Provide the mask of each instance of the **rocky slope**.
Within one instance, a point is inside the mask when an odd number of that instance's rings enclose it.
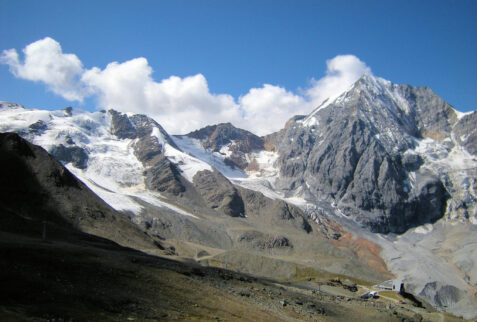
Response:
[[[113,209],[98,197],[80,181],[42,148],[29,143],[14,133],[0,133],[0,220],[2,232],[19,233],[30,235],[42,236],[44,228],[47,238],[59,237],[69,239],[81,238],[86,239],[95,239],[91,235],[111,240],[121,245],[130,247],[158,255],[167,252],[161,241],[143,232],[126,217]]]
[[[394,84],[367,74],[333,102],[326,102],[306,117],[292,119],[283,130],[267,137],[266,141],[274,145],[278,151],[279,157],[277,166],[280,174],[275,187],[286,195],[298,195],[314,203],[323,200],[332,201],[341,212],[374,232],[386,233],[390,232],[401,233],[412,227],[434,222],[446,215],[453,217],[458,216],[474,218],[477,214],[473,197],[476,193],[471,189],[463,195],[453,192],[451,188],[462,186],[461,180],[450,174],[453,164],[448,164],[447,169],[438,170],[430,164],[436,159],[442,159],[454,152],[454,162],[465,161],[470,169],[459,169],[469,177],[470,181],[475,182],[476,176],[472,168],[476,164],[473,155],[473,137],[471,133],[458,135],[473,116],[467,115],[459,120],[458,113],[428,88]],[[459,205],[447,210],[448,200],[462,205],[468,212],[460,214]],[[465,146],[455,139],[456,135],[466,139]],[[442,149],[442,156],[436,154],[434,149]]]
[[[250,132],[235,127],[230,123],[223,124],[212,125],[190,133],[186,135],[189,138],[195,139],[199,140],[203,148],[212,152],[218,152],[225,156],[224,161],[225,164],[231,167],[236,167],[243,170],[249,166],[249,161],[246,154],[264,149],[264,140]]]
[[[475,292],[477,284],[473,273],[477,259],[469,247],[475,242],[473,231],[477,222],[476,203],[477,180],[476,131],[472,126],[477,112],[463,114],[456,111],[428,88],[396,84],[367,74],[334,101],[328,101],[308,115],[293,117],[281,131],[264,137],[264,150],[248,151],[245,157],[249,162],[245,177],[223,172],[235,183],[248,188],[261,191],[271,197],[284,199],[299,205],[306,211],[310,219],[322,223],[326,214],[358,235],[383,246],[382,255],[395,274],[405,279],[410,289],[438,307],[471,317],[476,314]],[[188,150],[206,162],[214,152]],[[210,141],[210,137],[203,135],[199,144]],[[432,246],[433,242],[437,242],[439,246]],[[401,234],[397,240],[395,234]]]
[[[436,312],[415,308],[409,303],[400,306],[391,299],[373,300],[371,310],[359,296],[364,290],[345,291],[339,284],[318,295],[313,291],[318,283],[326,283],[330,276],[321,273],[320,278],[313,277],[313,282],[285,283],[262,279],[222,269],[146,255],[144,251],[154,254],[171,255],[170,249],[165,249],[160,241],[140,230],[124,216],[111,208],[96,196],[80,181],[42,148],[29,143],[14,133],[1,133],[0,138],[0,278],[3,287],[0,296],[0,319],[8,321],[53,320],[84,320],[93,321],[116,320],[184,320],[188,319],[208,320],[215,319],[266,320],[272,317],[277,320],[348,320],[355,314],[368,318],[395,321],[404,318],[411,319],[438,316]],[[267,238],[267,243],[258,245],[271,249],[291,246],[287,238]],[[249,234],[247,240],[258,240]],[[41,229],[46,222],[46,235]],[[118,243],[129,246],[122,248]]]
[[[179,256],[194,258],[200,254],[207,254],[217,266],[236,264],[246,258],[251,251],[264,261],[272,263],[275,256],[287,258],[276,263],[292,268],[292,275],[297,265],[305,265],[375,281],[378,275],[385,279],[390,274],[386,270],[377,272],[357,253],[333,244],[334,231],[340,227],[320,225],[311,221],[303,210],[280,199],[268,197],[259,192],[234,185],[222,174],[244,176],[244,172],[238,168],[233,169],[226,164],[222,155],[211,162],[219,171],[209,164],[180,149],[189,138],[171,138],[157,122],[143,115],[122,114],[113,110],[90,113],[75,109],[52,111],[29,110],[14,104],[2,104],[0,111],[4,120],[0,125],[1,131],[14,131],[51,152],[65,164],[67,168],[113,208],[124,213],[146,233],[172,244]],[[259,275],[275,277],[275,272],[266,265],[249,267],[247,272]],[[247,250],[241,257],[231,255],[235,249]],[[268,239],[287,242],[269,243]],[[266,244],[274,247],[261,247]]]
[[[274,189],[283,196],[303,198],[312,205],[313,213],[327,213],[349,230],[384,247],[381,254],[392,271],[404,280],[412,292],[443,310],[459,313],[469,318],[477,314],[475,294],[477,283],[473,273],[477,258],[469,247],[477,241],[474,233],[477,216],[476,200],[477,158],[475,151],[475,131],[470,124],[477,115],[477,111],[465,114],[457,112],[428,88],[394,84],[367,74],[334,101],[326,102],[309,115],[296,117],[290,120],[284,129],[265,138],[268,145],[273,145],[277,151],[276,169],[278,173],[271,181]]]

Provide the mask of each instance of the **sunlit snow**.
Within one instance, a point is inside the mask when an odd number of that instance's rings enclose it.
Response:
[[[183,166],[179,163],[179,167],[186,173],[186,178],[191,181],[196,172],[205,169],[212,171],[212,166],[228,178],[243,178],[247,176],[241,169],[233,169],[224,163],[227,153],[222,154],[218,152],[207,151],[201,144],[200,140],[191,138],[184,136],[177,136],[173,138],[174,142],[182,151],[187,152],[187,154],[183,153],[178,156],[170,155],[177,158],[175,160],[180,160],[184,162]]]
[[[47,128],[39,135],[33,135],[28,137],[33,143],[41,146],[47,150],[60,144],[66,145],[71,144],[84,149],[88,154],[87,168],[83,170],[76,168],[70,163],[65,165],[72,173],[85,183],[88,187],[113,208],[119,211],[130,211],[135,214],[141,213],[144,209],[134,198],[138,198],[154,206],[167,208],[177,213],[188,216],[197,217],[167,202],[158,194],[154,194],[145,188],[143,175],[144,167],[134,154],[133,148],[134,140],[128,139],[119,139],[110,132],[111,124],[111,115],[106,112],[96,112],[92,113],[77,109],[52,111],[25,109],[20,105],[2,102],[0,112],[2,120],[0,124],[0,132],[6,132],[11,131],[24,132],[30,125],[39,121],[46,122]],[[167,155],[179,162],[186,178],[192,180],[193,174],[202,169],[212,169],[209,165],[193,158],[167,144],[165,139],[159,128],[153,127],[151,135],[157,138],[159,143],[166,146]]]

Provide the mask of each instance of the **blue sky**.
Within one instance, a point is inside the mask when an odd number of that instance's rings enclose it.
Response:
[[[0,0],[0,51],[15,49],[19,56],[19,63],[23,64],[25,58],[22,49],[49,36],[52,41],[43,43],[43,50],[61,50],[60,54],[74,54],[82,70],[71,74],[77,82],[66,88],[51,89],[55,80],[35,76],[29,71],[12,73],[5,61],[0,66],[0,100],[17,102],[28,107],[58,109],[70,105],[91,110],[111,104],[119,105],[119,110],[129,109],[154,115],[172,132],[183,132],[208,122],[242,119],[242,125],[250,124],[252,118],[263,120],[249,129],[262,128],[263,134],[277,126],[266,126],[268,110],[284,115],[267,121],[279,123],[294,114],[305,113],[319,100],[309,93],[319,82],[334,72],[327,63],[337,57],[355,57],[355,60],[340,60],[352,70],[348,82],[358,73],[370,69],[374,75],[399,83],[428,86],[457,109],[463,111],[475,110],[477,103],[477,1],[226,1],[44,1]],[[117,84],[117,74],[125,73],[138,81],[127,80],[127,84]],[[74,88],[77,99],[65,99],[65,90],[71,92]],[[78,81],[86,71],[90,71],[87,83]],[[133,93],[124,94],[126,88],[133,88]],[[173,122],[187,124],[181,127]],[[348,73],[338,67],[338,72]],[[134,60],[141,57],[148,61]]]

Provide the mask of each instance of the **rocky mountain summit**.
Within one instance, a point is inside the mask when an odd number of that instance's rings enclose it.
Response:
[[[462,116],[429,89],[424,87],[413,87],[406,85],[397,85],[367,74],[356,82],[352,88],[333,101],[324,103],[307,116],[292,119],[283,130],[265,137],[265,141],[275,146],[279,155],[277,166],[280,174],[275,184],[277,189],[285,195],[300,196],[314,203],[324,200],[330,201],[344,214],[374,232],[389,233],[402,233],[410,228],[437,221],[446,214],[450,217],[476,218],[475,193],[472,187],[476,181],[474,132],[464,129],[477,113]],[[455,170],[464,172],[471,184],[466,192],[456,192],[454,187],[462,186],[460,179],[452,174]],[[450,159],[447,165],[443,161],[453,154],[455,162],[463,161],[468,165],[456,170]],[[434,162],[441,162],[441,169],[435,169]],[[439,149],[439,156],[434,149]]]
[[[249,161],[247,158],[247,154],[264,149],[264,140],[250,132],[235,127],[230,123],[223,123],[216,125],[208,126],[199,130],[194,131],[186,135],[187,137],[200,140],[200,143],[204,149],[208,149],[213,152],[219,152],[225,156],[224,163],[232,167],[237,167],[242,170],[246,169],[249,165]]]

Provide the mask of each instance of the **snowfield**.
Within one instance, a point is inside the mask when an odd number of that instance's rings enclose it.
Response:
[[[224,160],[230,154],[225,146],[222,153],[218,152],[207,151],[201,144],[200,140],[191,138],[184,136],[173,136],[174,143],[183,151],[186,152],[188,157],[186,161],[190,162],[188,166],[178,165],[184,171],[189,168],[193,169],[185,177],[189,176],[191,181],[196,172],[204,169],[212,171],[211,165],[212,166],[228,178],[242,178],[247,177],[245,173],[239,169],[233,169],[225,164]]]
[[[119,211],[128,211],[137,215],[145,209],[133,198],[139,198],[145,202],[157,207],[167,208],[181,215],[197,217],[169,203],[157,193],[150,192],[145,188],[143,173],[144,167],[134,154],[133,148],[134,140],[130,139],[119,139],[111,133],[111,115],[106,112],[89,112],[77,109],[52,111],[43,111],[26,109],[19,105],[8,103],[0,103],[0,116],[2,120],[0,127],[0,132],[24,132],[30,125],[40,121],[44,122],[47,127],[40,135],[25,135],[31,142],[42,147],[49,152],[52,147],[62,144],[66,146],[72,142],[77,146],[87,151],[88,157],[87,168],[79,169],[71,163],[64,164],[70,171],[88,186],[91,190],[112,207]],[[196,172],[204,169],[213,170],[210,166],[176,149],[168,144],[159,129],[154,127],[151,135],[156,137],[160,143],[165,145],[166,154],[171,160],[181,164],[181,169],[187,179],[191,181]]]

